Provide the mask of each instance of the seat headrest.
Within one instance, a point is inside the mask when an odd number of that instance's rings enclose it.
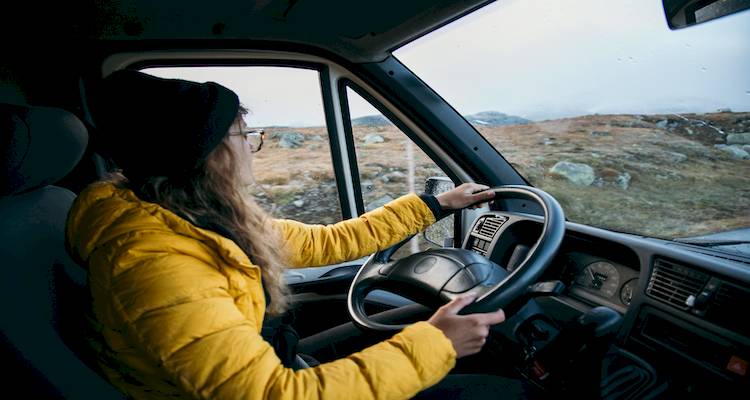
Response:
[[[24,106],[0,103],[0,197],[27,191],[56,182],[69,173],[82,157],[88,142],[88,136],[85,126],[76,116],[64,110],[53,108]]]

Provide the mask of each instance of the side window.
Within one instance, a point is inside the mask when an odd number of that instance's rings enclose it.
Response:
[[[254,197],[257,202],[276,218],[287,218],[307,223],[328,224],[340,221],[342,217],[330,150],[318,71],[303,68],[258,66],[254,67],[213,67],[151,68],[143,72],[166,78],[178,78],[202,82],[213,81],[230,88],[238,94],[241,104],[250,111],[244,118],[249,128],[261,128],[265,130],[265,138],[262,150],[255,154],[253,166],[255,184],[246,188]]]
[[[403,132],[371,104],[350,87],[346,87],[347,96],[361,189],[365,211],[369,211],[385,204],[403,195],[413,192],[419,194],[424,192],[426,179],[430,177],[446,177],[445,173]],[[421,234],[416,236],[396,253],[396,257],[407,255],[436,246],[430,243]],[[445,238],[452,237],[453,215],[438,222],[446,233]]]

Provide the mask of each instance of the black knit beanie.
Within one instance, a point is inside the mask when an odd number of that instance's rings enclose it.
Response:
[[[180,177],[202,167],[207,156],[224,138],[238,114],[239,102],[237,95],[228,88],[213,82],[200,83],[177,79],[163,79],[135,71],[124,70],[115,72],[104,79],[92,103],[91,111],[98,131],[97,145],[103,154],[110,157],[130,180],[156,176]]]

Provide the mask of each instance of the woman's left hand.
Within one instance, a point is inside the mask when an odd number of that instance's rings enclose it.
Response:
[[[441,206],[445,210],[452,210],[461,209],[473,204],[477,207],[493,198],[496,194],[493,192],[487,192],[483,190],[490,188],[488,186],[475,183],[465,183],[449,191],[439,194],[436,197]]]

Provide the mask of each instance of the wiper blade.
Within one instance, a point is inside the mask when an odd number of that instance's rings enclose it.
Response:
[[[702,239],[678,238],[674,238],[673,241],[681,243],[689,244],[707,247],[722,246],[735,245],[746,244],[750,244],[750,240],[724,240]]]

